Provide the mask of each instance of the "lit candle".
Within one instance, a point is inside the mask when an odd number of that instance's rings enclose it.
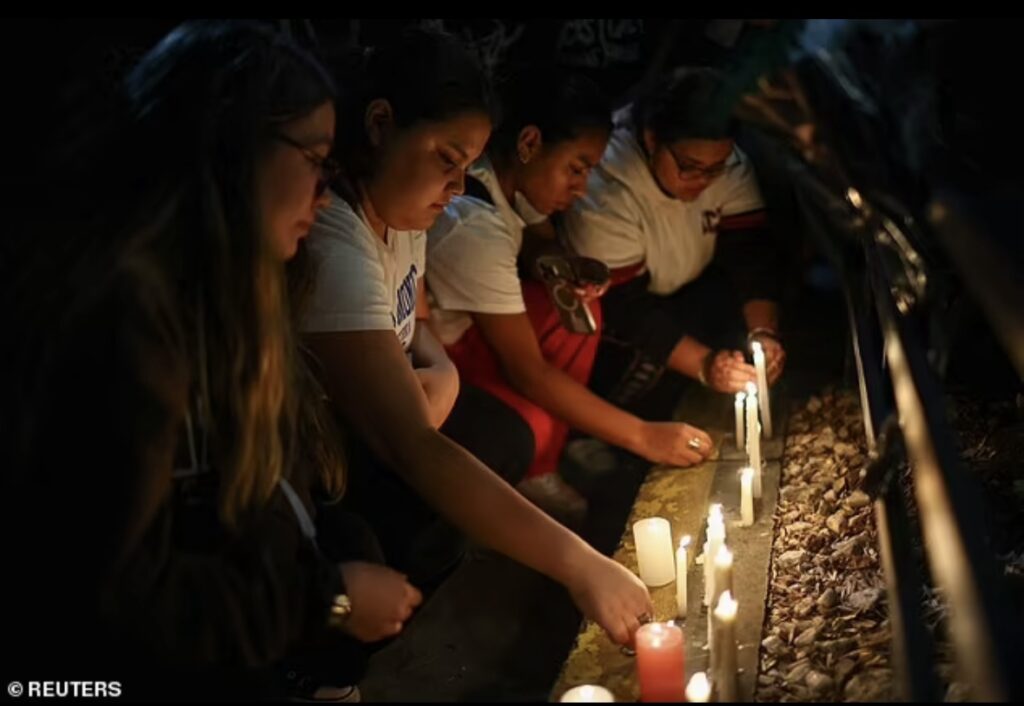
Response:
[[[771,421],[769,392],[766,373],[766,361],[764,351],[762,345],[759,341],[753,341],[751,345],[757,377],[757,381],[761,412],[766,438],[772,438],[772,425]]]
[[[713,590],[710,605],[716,606],[722,594],[733,590],[732,581],[733,554],[724,543],[719,546],[717,551],[713,556],[713,577],[712,584]],[[708,620],[708,641],[711,648],[712,664],[714,666],[715,648],[712,621]]]
[[[715,665],[713,675],[718,701],[731,702],[737,700],[737,680],[738,650],[735,635],[735,620],[737,612],[737,602],[733,599],[730,591],[726,591],[721,594],[714,612],[717,656],[714,660]]]
[[[760,422],[755,421],[754,426],[754,430],[757,440],[753,446],[753,454],[750,459],[751,465],[754,470],[753,483],[753,494],[755,498],[761,498],[763,493],[762,486],[762,463],[760,441],[760,437],[761,427]]]
[[[724,519],[721,503],[714,503],[709,506],[708,525],[715,523],[721,523]]]
[[[745,449],[745,422],[744,417],[746,392],[738,392],[735,396],[734,408],[735,416],[735,430],[736,445],[737,449]]]
[[[686,697],[688,702],[697,703],[704,703],[709,702],[711,687],[705,672],[697,672],[691,678],[686,689]]]
[[[681,619],[686,619],[688,610],[688,595],[687,572],[688,561],[687,548],[691,542],[691,538],[688,534],[681,538],[679,546],[676,553],[676,594],[677,616]]]
[[[670,523],[666,518],[654,517],[635,522],[633,528],[640,579],[649,587],[663,586],[675,579],[675,567],[673,554]]]
[[[715,604],[711,602],[713,590],[714,575],[712,562],[718,550],[725,541],[725,527],[720,512],[721,506],[717,504],[718,514],[709,516],[707,531],[707,541],[705,545],[704,566],[705,584],[704,605],[711,607]]]
[[[753,483],[753,493],[755,498],[761,498],[761,492],[760,474],[761,462],[760,435],[760,425],[758,421],[758,396],[752,383],[747,383],[748,389],[746,400],[747,438],[747,449],[749,457],[750,465],[754,469],[755,475]]]
[[[702,548],[703,567],[704,577],[704,587],[703,604],[710,607],[710,597],[711,587],[710,585],[712,574],[709,570],[710,557],[709,542],[705,541]]]
[[[667,701],[682,701],[684,697],[685,678],[684,657],[684,643],[682,629],[670,623],[648,623],[637,630],[635,638],[638,678],[640,686],[641,700],[646,702]]]
[[[746,467],[741,470],[741,526],[747,527],[751,526],[754,522],[753,491],[753,484],[755,473],[752,467]]]
[[[570,702],[615,702],[614,697],[610,691],[604,687],[592,685],[581,685],[570,689],[564,693],[559,702],[567,703]]]

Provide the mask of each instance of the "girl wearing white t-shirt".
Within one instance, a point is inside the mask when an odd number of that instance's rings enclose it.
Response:
[[[656,362],[725,393],[743,390],[747,382],[756,382],[755,372],[741,351],[754,338],[765,347],[770,384],[781,374],[786,355],[779,341],[773,256],[764,208],[752,168],[734,142],[735,125],[716,100],[722,88],[721,77],[712,69],[681,70],[667,77],[634,104],[617,112],[613,134],[599,166],[591,174],[586,195],[565,216],[568,239],[580,254],[600,259],[612,269],[613,285],[603,299],[606,332],[637,347]],[[720,233],[725,269],[713,264]],[[731,283],[722,272],[733,274]]]
[[[585,191],[588,172],[601,158],[611,129],[610,108],[597,86],[585,78],[547,69],[519,71],[501,87],[503,121],[488,145],[487,154],[471,167],[466,195],[457,197],[429,231],[427,283],[432,297],[432,320],[464,380],[487,390],[514,408],[529,424],[534,437],[535,455],[526,479],[517,487],[537,504],[569,513],[586,503],[556,472],[570,425],[603,440],[628,449],[652,461],[688,466],[702,460],[712,449],[710,438],[700,430],[681,423],[647,422],[606,402],[586,388],[595,357],[599,336],[572,332],[564,327],[544,285],[534,279],[521,280],[516,262],[522,248],[526,218],[563,211]],[[600,300],[587,303],[596,323],[600,324]]]
[[[482,153],[492,127],[485,78],[468,52],[450,36],[422,30],[405,31],[395,44],[370,53],[356,74],[341,83],[359,89],[342,99],[337,137],[347,171],[335,189],[344,205],[319,217],[309,239],[317,276],[306,340],[319,362],[326,390],[334,409],[349,423],[378,462],[368,472],[382,474],[385,467],[469,537],[550,576],[567,587],[579,607],[621,643],[629,641],[642,615],[653,612],[649,594],[633,573],[603,555],[533,505],[476,458],[438,430],[457,394],[457,375],[443,348],[424,326],[416,326],[416,312],[427,315],[421,289],[424,232],[464,186],[465,169]],[[406,520],[383,498],[376,498],[381,512],[368,518],[379,530]],[[352,468],[354,487],[360,469]]]

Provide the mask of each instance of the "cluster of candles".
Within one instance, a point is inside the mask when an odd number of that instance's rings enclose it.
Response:
[[[762,431],[768,439],[772,437],[772,426],[764,351],[760,343],[755,341],[751,344],[757,377],[757,385],[748,382],[746,391],[736,393],[734,404],[735,418],[735,436],[737,449],[745,449],[750,464],[741,470],[741,522],[743,526],[751,526],[754,521],[754,500],[762,497],[762,462],[761,443]]]
[[[738,604],[733,595],[732,571],[733,555],[727,544],[721,504],[712,504],[709,510],[703,548],[704,592],[703,603],[709,609],[708,634],[710,682],[705,672],[696,672],[685,686],[683,630],[672,621],[647,623],[638,629],[635,638],[638,677],[642,701],[674,701],[709,702],[713,690],[719,702],[737,700],[738,650],[735,627]],[[736,447],[747,451],[749,465],[741,469],[740,526],[749,527],[754,523],[754,499],[762,496],[761,433],[771,438],[772,432],[765,357],[761,344],[755,341],[751,345],[758,384],[748,383],[746,392],[737,393],[735,399]],[[633,528],[640,579],[649,587],[663,586],[675,580],[677,617],[685,620],[688,610],[687,570],[690,535],[682,536],[673,558],[671,527],[667,518],[655,517],[637,521]],[[599,686],[584,685],[569,689],[561,698],[561,702],[614,702],[611,691]]]
[[[709,607],[708,639],[711,680],[704,672],[696,673],[686,684],[683,631],[674,621],[648,623],[638,628],[635,638],[638,678],[642,701],[709,701],[713,686],[719,701],[728,701],[737,699],[738,648],[735,631],[738,604],[732,593],[733,555],[726,544],[725,524],[721,504],[712,504],[709,511],[704,548],[704,604]],[[690,536],[683,536],[673,556],[670,522],[666,518],[656,517],[637,521],[633,527],[640,578],[650,587],[659,587],[676,580],[676,612],[679,619],[685,619],[688,611],[687,571]],[[614,701],[611,693],[602,687],[586,685],[566,691],[561,701]]]

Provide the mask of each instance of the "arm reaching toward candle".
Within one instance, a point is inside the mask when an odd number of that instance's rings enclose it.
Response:
[[[323,364],[325,387],[335,409],[362,436],[373,451],[444,517],[474,539],[556,580],[566,586],[584,614],[599,623],[617,642],[628,642],[637,616],[651,611],[651,600],[643,584],[628,570],[594,550],[590,545],[538,509],[467,451],[436,430],[430,421],[428,401],[393,331],[359,331],[310,334],[308,338],[310,349]]]

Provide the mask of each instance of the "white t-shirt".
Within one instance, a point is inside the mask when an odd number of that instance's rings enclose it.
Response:
[[[305,332],[325,332],[393,330],[405,350],[409,348],[415,331],[417,287],[425,269],[426,234],[422,231],[399,231],[388,229],[386,243],[372,231],[362,215],[341,198],[332,194],[330,206],[320,210],[309,235],[309,245],[315,268],[315,287],[309,311],[303,323]]]
[[[579,254],[601,260],[612,270],[641,263],[651,276],[649,291],[658,294],[669,294],[698,277],[713,258],[717,236],[717,226],[722,217],[755,211],[764,207],[754,174],[748,159],[736,148],[741,164],[712,182],[694,202],[684,202],[666,195],[659,187],[649,168],[644,153],[633,134],[628,106],[616,113],[614,130],[601,162],[589,175],[587,194],[565,213],[566,235]]]
[[[456,196],[428,231],[428,253],[427,286],[431,302],[431,322],[442,343],[447,346],[455,343],[472,325],[471,313],[514,314],[526,312],[517,266],[517,258],[522,242],[522,232],[526,222],[504,196],[490,161],[484,155],[470,168],[469,173],[484,184],[494,201],[493,205],[472,196]]]

